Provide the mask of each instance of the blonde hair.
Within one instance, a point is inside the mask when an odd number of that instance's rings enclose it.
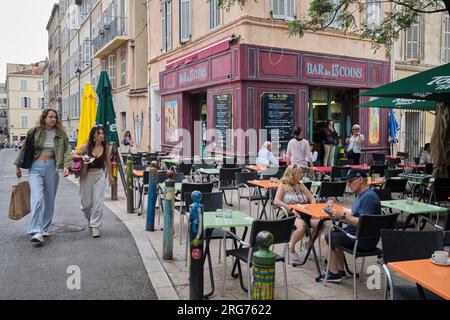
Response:
[[[299,185],[299,181],[295,178],[298,172],[300,172],[303,174],[302,168],[299,166],[295,164],[291,165],[289,165],[286,169],[281,180],[284,185],[292,186],[296,186]]]

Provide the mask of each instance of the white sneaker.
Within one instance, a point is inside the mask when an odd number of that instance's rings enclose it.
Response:
[[[49,237],[50,235],[51,234],[47,231],[46,231],[42,233],[42,236],[45,237]]]
[[[300,264],[301,262],[300,258],[296,252],[289,252],[289,256],[291,264]]]
[[[32,242],[39,243],[43,243],[44,241],[43,237],[41,233],[37,233],[35,234],[34,234],[30,240]]]
[[[91,233],[92,231],[92,236],[93,238],[97,238],[100,237],[100,233],[98,228],[92,228]]]

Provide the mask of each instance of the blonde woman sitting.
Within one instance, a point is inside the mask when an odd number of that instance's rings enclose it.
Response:
[[[287,167],[281,180],[283,182],[279,184],[275,198],[274,204],[284,207],[289,212],[296,216],[295,225],[296,229],[292,235],[289,244],[289,251],[291,263],[300,263],[300,259],[295,250],[296,244],[304,237],[307,226],[297,211],[289,209],[289,205],[296,204],[316,203],[315,199],[312,193],[300,182],[303,177],[303,172],[301,167],[295,164]],[[317,219],[311,219],[311,225],[313,229],[313,234],[315,234],[319,220]],[[307,240],[306,246],[310,247],[310,242]]]

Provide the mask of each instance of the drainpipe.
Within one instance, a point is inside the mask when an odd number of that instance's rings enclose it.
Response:
[[[151,54],[151,41],[149,38],[149,33],[151,29],[151,27],[150,12],[149,7],[152,1],[148,0],[147,3],[146,9],[147,17],[147,31],[148,29],[147,35],[148,39],[147,40],[148,44],[147,45],[148,49],[147,62],[147,72],[148,94],[148,124],[149,122],[148,130],[149,138],[148,143],[150,147],[148,151],[153,152],[154,151],[154,147],[152,145],[152,125],[151,102],[152,93],[151,88],[151,63],[149,63]]]

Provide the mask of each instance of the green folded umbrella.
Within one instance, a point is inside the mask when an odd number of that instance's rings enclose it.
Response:
[[[359,107],[372,107],[381,108],[404,109],[417,110],[430,111],[436,111],[436,101],[420,100],[413,99],[395,98],[377,98],[367,102],[356,106]]]
[[[450,63],[443,65],[387,84],[360,94],[360,96],[388,97],[426,100],[444,102],[450,102]]]
[[[97,125],[101,124],[103,127],[108,140],[110,143],[113,142],[119,145],[119,139],[117,131],[116,122],[116,117],[113,104],[112,91],[112,87],[108,75],[106,71],[102,71],[100,75],[99,81],[96,92],[98,96],[98,105],[96,119],[95,124]]]

